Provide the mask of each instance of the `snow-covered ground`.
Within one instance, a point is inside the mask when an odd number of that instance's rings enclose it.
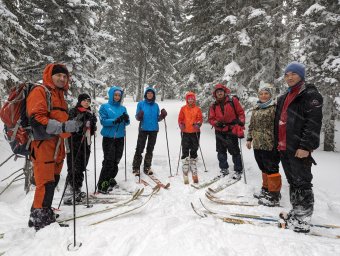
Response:
[[[78,251],[69,252],[66,247],[73,242],[73,229],[72,222],[69,228],[62,228],[55,224],[49,226],[38,232],[26,228],[34,190],[25,195],[22,180],[14,183],[0,197],[0,233],[5,233],[4,238],[0,240],[0,256],[3,251],[8,255],[147,255],[196,255],[270,255],[340,255],[340,240],[298,234],[288,230],[281,230],[273,226],[263,227],[248,225],[231,225],[211,217],[202,219],[191,210],[190,201],[200,208],[199,197],[211,208],[221,212],[262,214],[276,216],[282,211],[290,209],[287,183],[282,170],[283,182],[281,207],[270,208],[261,206],[250,207],[215,205],[204,196],[205,189],[199,190],[184,184],[180,175],[169,178],[170,172],[168,161],[164,121],[162,121],[154,153],[153,168],[156,174],[162,181],[172,183],[169,190],[162,190],[144,207],[136,211],[104,223],[92,226],[90,224],[123,211],[141,203],[146,196],[129,206],[108,212],[77,220],[77,241],[83,243]],[[317,150],[313,156],[319,165],[313,167],[315,202],[314,223],[324,223],[340,225],[340,195],[338,191],[340,178],[339,168],[340,164],[340,154]],[[244,184],[243,180],[219,193],[218,196],[228,199],[256,202],[252,197],[253,192],[261,188],[261,176],[254,159],[252,151],[246,149],[243,141],[242,148],[248,184]],[[176,174],[180,142],[180,132],[177,126],[177,115],[183,102],[175,101],[159,102],[160,107],[168,110],[167,122],[172,174]],[[215,149],[215,137],[210,125],[204,124],[202,129],[201,142],[204,159],[209,172],[205,172],[201,157],[198,164],[200,181],[204,181],[217,175],[219,170]],[[124,156],[121,162],[117,180],[120,186],[132,190],[139,187],[131,173],[131,168],[138,132],[138,122],[131,118],[132,122],[127,129],[127,182],[124,181]],[[20,159],[15,162],[12,160],[0,167],[0,179],[2,180],[24,164]],[[11,154],[9,147],[1,134],[0,139],[0,163]],[[92,153],[88,168],[89,191],[94,192],[94,162]],[[96,140],[97,162],[97,178],[100,172],[102,158],[101,139],[100,133]],[[58,190],[55,195],[54,206],[57,207],[65,180],[66,172],[64,167]],[[85,206],[77,206],[77,214],[89,212],[106,207],[106,205],[96,205],[88,210]],[[129,98],[124,102],[131,117],[135,114],[136,104]],[[60,218],[72,215],[72,207],[62,205],[60,209]],[[0,192],[4,189],[10,179],[0,182]],[[340,235],[340,229],[324,231]],[[150,188],[145,187],[146,193],[150,192]],[[340,139],[337,133],[338,144]]]

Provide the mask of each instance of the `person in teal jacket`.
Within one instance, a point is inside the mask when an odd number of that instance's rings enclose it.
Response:
[[[142,160],[142,154],[145,148],[146,140],[148,140],[144,162],[144,172],[148,175],[152,175],[151,164],[152,162],[153,152],[156,141],[159,128],[158,122],[163,120],[167,115],[166,109],[159,110],[159,105],[155,102],[156,98],[156,92],[153,88],[149,87],[145,91],[144,96],[144,100],[139,102],[137,106],[136,115],[136,119],[140,122],[139,127],[139,131],[136,149],[133,161],[133,174],[139,177],[140,173],[140,167]]]
[[[129,116],[125,107],[121,105],[123,93],[122,87],[114,86],[109,89],[108,95],[109,97],[108,103],[101,105],[99,112],[99,116],[102,127],[101,134],[103,137],[102,146],[104,154],[104,159],[102,163],[102,167],[98,183],[98,193],[108,194],[117,184],[115,178],[118,172],[118,165],[123,154],[124,147],[125,127],[130,124]]]

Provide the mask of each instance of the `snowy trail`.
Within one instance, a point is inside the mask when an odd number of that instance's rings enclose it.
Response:
[[[197,190],[190,186],[184,186],[181,174],[181,164],[178,177],[176,172],[180,142],[180,131],[177,125],[177,116],[182,102],[176,100],[172,101],[159,102],[160,108],[165,108],[168,112],[167,123],[172,173],[174,177],[170,177],[164,126],[164,122],[160,122],[160,129],[154,152],[153,168],[158,178],[163,182],[171,182],[169,190],[161,189],[146,206],[127,215],[93,226],[88,226],[88,224],[119,213],[123,208],[81,219],[77,223],[77,240],[82,242],[82,247],[71,255],[158,255],[257,255],[340,255],[340,240],[308,236],[272,227],[259,227],[248,225],[230,225],[211,217],[202,219],[192,212],[190,201],[200,208],[199,197],[209,207],[223,212],[261,214],[275,216],[281,211],[290,209],[288,187],[282,168],[283,183],[281,207],[271,208],[260,206],[254,207],[224,206],[213,203],[204,196],[205,189]],[[36,233],[26,227],[33,196],[33,190],[26,196],[23,190],[23,180],[13,184],[0,198],[0,233],[6,232],[5,237],[0,240],[0,253],[6,251],[6,255],[70,255],[66,246],[73,241],[72,223],[70,228],[60,228],[56,223]],[[319,165],[313,167],[315,200],[314,223],[324,223],[340,225],[340,197],[338,192],[340,176],[338,169],[340,162],[339,153],[316,151],[314,156]],[[256,165],[252,152],[242,146],[248,184],[244,184],[243,180],[216,194],[226,199],[245,200],[256,202],[252,197],[253,192],[260,188],[260,174]],[[127,130],[127,182],[124,181],[124,155],[121,161],[117,180],[120,186],[133,190],[141,186],[135,182],[131,168],[138,132],[138,123],[134,118],[136,105],[129,97],[125,103],[132,121]],[[214,133],[209,124],[204,124],[202,129],[201,144],[204,158],[208,171],[204,173],[204,167],[199,153],[198,169],[200,182],[209,179],[217,175],[219,170],[215,149]],[[0,168],[0,180],[8,176],[11,172],[20,168],[23,163],[20,159],[16,162],[11,161]],[[101,137],[99,133],[96,140],[97,160],[97,179],[100,173],[102,157]],[[94,191],[93,153],[88,166],[89,191]],[[1,155],[0,161],[5,159],[11,153],[1,133],[0,140]],[[67,172],[64,166],[58,192],[55,193],[54,207],[59,201]],[[60,217],[72,215],[72,207],[61,205]],[[105,207],[106,205],[94,205],[93,209],[87,209],[83,206],[77,206],[77,214]],[[124,209],[137,205],[147,198],[143,197]],[[6,181],[0,183],[0,191],[7,185]],[[335,234],[340,234],[340,230],[329,230]],[[145,187],[147,193],[151,192],[151,188]]]

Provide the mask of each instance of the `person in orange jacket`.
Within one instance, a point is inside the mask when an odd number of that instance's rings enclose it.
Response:
[[[182,142],[181,140],[182,150],[182,157],[181,155],[182,163],[182,168],[184,180],[185,185],[189,183],[188,176],[189,168],[192,172],[192,175],[194,183],[198,183],[197,168],[196,164],[197,156],[197,152],[199,147],[200,129],[203,121],[202,116],[202,112],[200,108],[196,104],[196,95],[192,92],[188,92],[185,97],[186,99],[186,105],[181,108],[178,118],[178,123],[181,130]]]
[[[34,139],[30,145],[31,157],[33,165],[34,176],[36,187],[33,204],[31,210],[28,226],[33,227],[38,230],[56,221],[54,212],[51,208],[54,195],[54,190],[58,183],[65,156],[64,139],[70,136],[70,133],[78,131],[82,123],[74,120],[68,120],[68,113],[67,104],[64,98],[65,93],[69,87],[69,73],[65,65],[59,64],[48,64],[45,68],[43,74],[43,81],[42,85],[36,86],[30,93],[27,98],[26,105],[27,112],[32,129]]]

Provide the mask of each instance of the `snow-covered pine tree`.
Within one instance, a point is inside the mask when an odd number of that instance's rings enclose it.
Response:
[[[335,1],[322,1],[300,1],[297,7],[297,17],[300,17],[299,28],[298,32],[300,40],[298,46],[299,50],[298,54],[307,67],[307,77],[308,81],[314,84],[318,87],[324,98],[324,106],[323,110],[324,116],[323,120],[324,142],[323,150],[328,151],[335,151],[335,145],[334,141],[335,131],[335,120],[337,111],[335,98],[339,96],[340,90],[340,11],[339,4]]]
[[[2,0],[0,3],[0,17],[1,21],[0,40],[1,45],[0,52],[0,72],[1,94],[3,95],[7,93],[9,88],[13,85],[14,82],[21,81],[37,81],[39,75],[38,68],[44,60],[40,53],[40,50],[38,40],[32,32],[36,32],[38,29],[31,23],[32,17],[28,18],[28,16],[25,12],[25,6],[30,5],[30,3],[26,1],[19,1],[21,2],[14,1]],[[30,26],[30,30],[26,29]]]
[[[95,24],[95,30],[97,33],[97,43],[96,43],[99,56],[100,56],[96,71],[96,77],[102,81],[105,85],[104,87],[115,85],[118,85],[125,88],[125,79],[122,67],[121,45],[120,45],[122,34],[122,22],[124,18],[124,15],[121,10],[121,1],[117,0],[107,0],[102,3],[102,7],[96,13],[97,17],[97,21]]]
[[[124,14],[123,29],[121,45],[121,49],[123,62],[123,67],[127,85],[131,87],[135,88],[135,92],[136,100],[139,101],[142,97],[144,84],[149,84],[157,87],[158,84],[162,85],[166,85],[168,81],[168,77],[174,73],[174,68],[171,66],[174,61],[175,52],[173,27],[171,22],[172,14],[171,16],[170,0],[164,0],[155,2],[143,0],[135,1],[127,0],[122,3],[122,11]]]

